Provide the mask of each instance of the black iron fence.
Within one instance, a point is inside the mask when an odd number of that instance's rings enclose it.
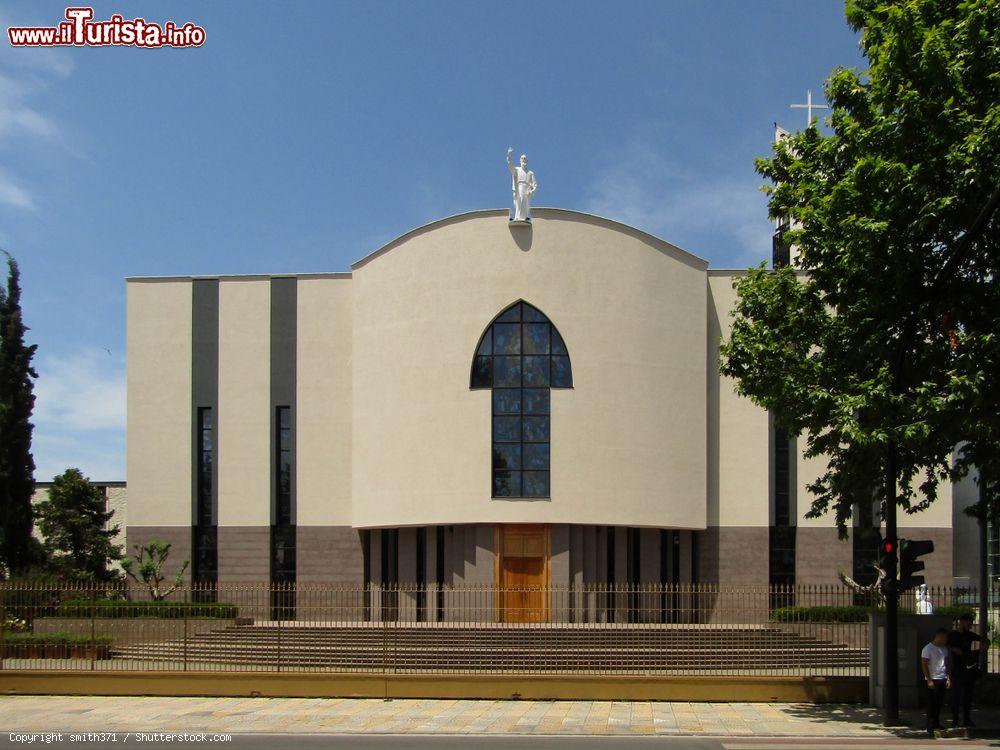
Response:
[[[843,586],[593,585],[538,587],[292,584],[228,584],[183,586],[162,601],[151,601],[148,592],[133,585],[0,583],[0,607],[5,621],[0,634],[0,669],[395,672],[779,675],[866,675],[868,670],[868,616],[873,604]],[[955,615],[978,607],[977,592],[943,587],[928,591],[934,608]],[[913,593],[903,595],[902,610],[918,610]]]

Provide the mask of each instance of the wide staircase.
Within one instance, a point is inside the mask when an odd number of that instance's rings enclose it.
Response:
[[[442,623],[428,624],[368,623],[338,626],[266,623],[230,626],[181,639],[140,642],[114,649],[113,658],[219,668],[221,664],[235,669],[361,671],[426,672],[444,671],[499,672],[682,673],[699,672],[799,674],[862,674],[868,667],[868,647],[823,640],[793,630],[770,626],[651,625],[581,625],[467,626]]]

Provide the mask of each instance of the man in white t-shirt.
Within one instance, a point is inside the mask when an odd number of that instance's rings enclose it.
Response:
[[[923,647],[921,654],[921,663],[922,671],[927,687],[927,732],[933,736],[935,730],[942,728],[939,720],[940,712],[944,699],[945,691],[951,687],[949,672],[948,630],[940,627],[935,633],[932,641]]]

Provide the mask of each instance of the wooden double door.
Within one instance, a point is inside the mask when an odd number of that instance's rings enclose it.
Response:
[[[499,602],[500,614],[504,622],[546,622],[549,618],[549,578],[550,532],[548,525],[505,525],[498,527],[499,545],[498,566]]]

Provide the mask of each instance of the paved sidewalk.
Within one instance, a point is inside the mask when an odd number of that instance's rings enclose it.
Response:
[[[6,696],[0,699],[0,731],[207,731],[233,733],[362,733],[445,734],[636,735],[738,737],[888,738],[925,736],[912,728],[889,730],[879,725],[877,710],[861,706],[798,704],[559,701],[410,700],[347,699],[134,697]],[[980,727],[1000,727],[1000,713],[991,708],[977,714]],[[920,728],[919,716],[910,715],[915,727]]]

